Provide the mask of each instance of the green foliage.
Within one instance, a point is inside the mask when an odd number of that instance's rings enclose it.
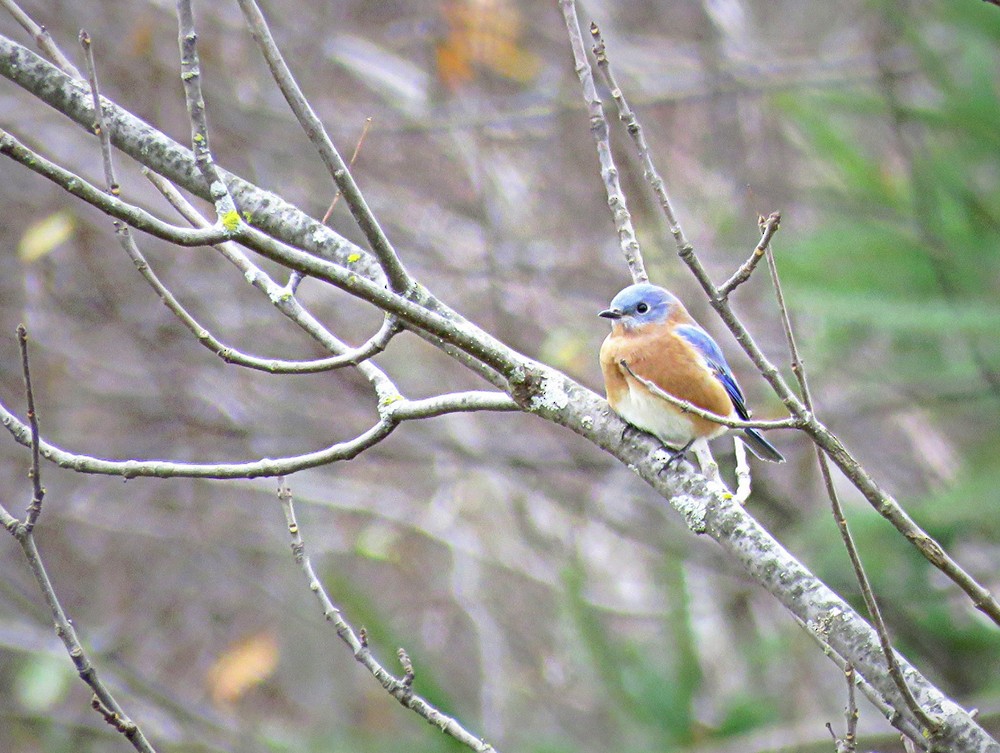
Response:
[[[897,378],[925,385],[928,375],[955,388],[976,389],[995,402],[983,383],[984,370],[1000,374],[1000,349],[995,335],[1000,319],[996,296],[1000,273],[1000,85],[995,74],[1000,67],[1000,15],[986,5],[959,3],[935,6],[937,16],[912,22],[899,33],[922,66],[918,73],[903,73],[861,90],[781,98],[780,102],[807,143],[822,157],[817,196],[824,218],[817,231],[781,255],[782,270],[794,305],[823,324],[817,345],[845,352],[874,337],[884,338],[887,368]]]
[[[906,397],[899,405],[918,405],[962,442],[962,465],[950,487],[934,490],[906,505],[911,514],[953,554],[975,566],[977,555],[995,558],[998,529],[995,512],[996,488],[1000,484],[997,376],[1000,372],[1000,306],[996,305],[1000,276],[1000,94],[1000,13],[986,3],[943,3],[922,7],[923,15],[900,16],[898,5],[884,7],[888,26],[895,26],[900,45],[917,65],[851,91],[782,97],[780,103],[804,141],[822,159],[813,186],[821,222],[815,232],[782,249],[779,264],[792,305],[816,331],[803,340],[814,365],[826,370],[847,369],[856,382],[881,382]],[[924,666],[932,667],[955,693],[996,691],[995,680],[979,668],[994,665],[1000,643],[995,628],[971,615],[968,603],[953,604],[934,570],[872,510],[860,506],[850,511],[851,528],[899,648]],[[864,612],[838,534],[827,517],[804,534],[817,574]]]
[[[578,562],[564,570],[566,604],[592,665],[604,687],[603,695],[611,707],[607,709],[627,725],[638,723],[655,731],[662,742],[672,745],[691,742],[694,732],[692,703],[699,673],[690,632],[690,622],[679,562],[674,564],[667,589],[672,595],[673,607],[665,617],[663,642],[670,646],[675,659],[671,666],[654,658],[658,655],[628,636],[616,634],[607,626],[605,617],[584,599],[586,580],[582,564]]]
[[[684,564],[679,558],[664,561],[660,586],[668,602],[654,647],[636,637],[613,629],[614,617],[594,608],[585,598],[586,576],[581,563],[574,563],[564,571],[566,605],[600,683],[604,686],[603,695],[611,706],[608,710],[623,728],[642,729],[653,738],[649,741],[635,744],[636,749],[647,749],[651,743],[656,749],[689,746],[712,739],[727,737],[774,721],[778,717],[774,700],[761,693],[712,700],[722,709],[722,720],[715,728],[708,728],[695,717],[695,701],[702,689],[702,672],[694,634]],[[762,649],[762,661],[778,661],[787,647],[776,645]]]

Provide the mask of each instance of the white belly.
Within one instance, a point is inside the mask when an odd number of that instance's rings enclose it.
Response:
[[[666,444],[673,447],[682,447],[694,438],[692,423],[688,415],[683,414],[679,409],[660,398],[653,395],[645,388],[635,388],[629,379],[629,390],[616,406],[616,411],[627,422],[652,434]]]

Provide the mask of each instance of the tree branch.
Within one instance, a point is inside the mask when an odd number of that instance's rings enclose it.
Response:
[[[454,718],[444,714],[425,699],[413,691],[413,665],[405,651],[399,648],[399,658],[405,672],[404,679],[398,679],[377,660],[368,645],[368,638],[366,634],[359,636],[344,618],[342,612],[333,602],[322,583],[317,576],[306,551],[300,528],[295,516],[291,489],[280,478],[278,494],[285,516],[287,527],[292,539],[291,546],[296,563],[301,567],[307,579],[310,591],[315,595],[320,604],[325,618],[334,625],[338,636],[351,650],[355,658],[382,686],[385,690],[403,706],[415,712],[429,723],[478,753],[496,750],[492,746],[468,731]]]
[[[247,25],[290,108],[319,154],[351,210],[352,215],[363,232],[389,280],[394,292],[401,293],[408,291],[413,282],[361,193],[348,167],[333,144],[322,123],[305,98],[275,43],[261,11],[254,0],[238,0]]]
[[[588,62],[579,21],[573,0],[560,0],[564,21],[570,41],[576,72],[579,78],[591,125],[591,132],[595,141],[601,172],[620,246],[634,283],[648,282],[648,277],[627,206],[627,202],[619,181],[619,174],[612,155],[610,140],[610,129],[593,78],[592,72]]]

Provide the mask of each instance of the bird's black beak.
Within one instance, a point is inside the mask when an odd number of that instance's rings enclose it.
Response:
[[[601,317],[613,320],[619,320],[624,316],[624,312],[618,309],[609,309],[601,311],[598,315]]]

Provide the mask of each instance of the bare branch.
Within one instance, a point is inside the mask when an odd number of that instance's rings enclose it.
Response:
[[[313,144],[348,204],[355,219],[364,234],[389,280],[394,292],[405,293],[412,286],[412,280],[369,207],[349,170],[328,135],[322,123],[309,104],[280,53],[257,3],[252,0],[238,0],[248,27],[270,68],[274,79],[303,129]]]
[[[273,477],[352,458],[384,439],[399,424],[390,420],[381,420],[354,439],[332,445],[326,449],[302,455],[240,463],[195,464],[153,460],[141,461],[137,460],[113,461],[86,455],[71,453],[43,440],[39,443],[41,456],[60,467],[90,474],[119,476],[126,479],[141,477],[172,478],[200,478],[221,479]],[[0,421],[20,444],[30,444],[30,429],[0,404]]]
[[[644,175],[652,189],[668,222],[670,230],[679,248],[684,248],[690,245],[676,216],[666,190],[665,183],[653,164],[642,129],[634,113],[628,104],[615,78],[607,53],[606,47],[598,25],[591,23],[591,34],[595,42],[594,52],[598,63],[598,69],[605,81],[617,106],[619,117],[635,144],[644,171]]]
[[[412,402],[398,395],[381,399],[379,407],[382,419],[365,432],[355,438],[312,453],[276,459],[264,459],[252,462],[195,464],[155,460],[112,461],[69,452],[43,440],[39,440],[40,456],[61,467],[91,474],[120,476],[127,479],[136,477],[221,479],[271,477],[290,474],[305,469],[353,458],[384,439],[402,422],[439,416],[459,412],[484,411],[513,411],[521,409],[511,398],[500,393],[480,392],[460,392]],[[21,445],[31,446],[31,429],[0,403],[0,421]]]
[[[747,260],[733,275],[733,276],[719,287],[720,294],[724,297],[728,297],[739,285],[748,280],[768,248],[774,234],[779,228],[781,217],[780,212],[774,211],[766,218],[760,217],[758,222],[762,235],[761,239]]]
[[[334,625],[340,638],[352,651],[356,660],[369,671],[388,693],[405,707],[411,709],[428,722],[471,749],[480,753],[496,750],[492,746],[466,730],[457,720],[442,713],[420,696],[413,692],[412,685],[414,677],[412,661],[401,647],[396,653],[404,670],[404,677],[398,680],[374,657],[369,646],[370,637],[363,631],[358,635],[344,618],[341,611],[333,602],[317,575],[306,552],[300,528],[295,517],[291,489],[280,479],[278,494],[284,512],[289,533],[292,538],[292,550],[297,564],[303,569],[311,592],[317,597],[326,619]]]
[[[25,557],[52,614],[57,636],[61,639],[79,675],[91,689],[107,714],[105,719],[114,718],[115,728],[126,737],[135,749],[141,753],[154,753],[154,749],[136,723],[132,721],[100,678],[96,669],[78,638],[73,624],[66,614],[54,590],[34,541],[34,535],[23,527],[13,533],[21,546]]]
[[[574,0],[560,0],[564,21],[570,41],[576,72],[579,77],[591,125],[591,132],[596,145],[603,180],[623,256],[635,283],[648,282],[648,277],[627,206],[626,199],[620,185],[618,170],[614,163],[610,142],[610,129],[595,85],[591,68],[587,57]]]
[[[99,138],[108,193],[117,198],[120,194],[120,187],[115,176],[112,158],[110,142],[104,122],[103,112],[91,39],[86,30],[80,30],[79,35],[79,40],[84,53],[88,75],[87,79],[91,90],[95,117],[93,125],[93,132]]]
[[[201,85],[201,71],[197,48],[197,35],[195,31],[191,0],[177,0],[178,30],[178,41],[181,57],[181,76],[192,134],[192,148],[197,166],[207,184],[220,222],[231,231],[241,224],[242,220],[232,196],[216,166],[210,147],[206,110]]]
[[[729,428],[740,429],[752,428],[761,429],[797,429],[804,427],[804,419],[793,417],[785,419],[766,421],[748,421],[727,418],[703,409],[668,393],[651,381],[637,375],[631,368],[627,361],[623,359],[619,363],[631,377],[645,386],[656,396],[668,402],[678,408],[683,412],[692,414]]]
[[[889,673],[900,692],[907,706],[925,729],[935,731],[941,727],[941,721],[930,716],[919,705],[909,688],[901,671],[880,609],[847,522],[830,470],[827,456],[817,444],[813,445],[834,518],[849,558],[872,624],[876,631]],[[787,308],[785,302],[772,247],[766,246],[767,264],[780,313],[782,324],[790,354],[793,371],[797,378],[806,408],[812,413],[813,405],[805,368],[800,356]]]
[[[14,0],[0,0],[0,5],[9,11],[14,18],[22,27],[25,31],[31,35],[39,49],[43,51],[64,73],[76,79],[81,79],[82,77],[79,71],[63,53],[46,28],[38,24],[18,6]]]
[[[40,458],[40,433],[30,373],[26,328],[22,324],[17,327],[17,337],[20,351],[30,433],[31,467],[29,474],[32,481],[33,491],[32,499],[27,509],[24,525],[26,532],[30,534],[40,514],[45,491],[41,485]]]

